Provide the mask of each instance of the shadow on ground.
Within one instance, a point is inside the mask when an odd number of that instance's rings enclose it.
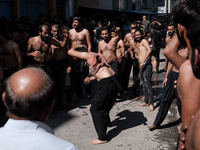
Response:
[[[113,139],[115,137],[121,132],[124,130],[138,126],[142,124],[146,125],[147,118],[144,117],[143,113],[138,111],[132,112],[128,110],[125,110],[117,114],[118,118],[117,118],[113,121],[112,122],[112,126],[116,126],[115,128],[111,129],[108,133],[108,137],[109,141]]]

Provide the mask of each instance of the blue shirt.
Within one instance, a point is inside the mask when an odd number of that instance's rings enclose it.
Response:
[[[5,127],[0,128],[0,150],[78,150],[73,144],[67,141],[61,139],[57,137],[53,134],[53,130],[45,124],[41,122],[37,121],[23,120],[19,120],[9,119],[5,125],[3,126]]]

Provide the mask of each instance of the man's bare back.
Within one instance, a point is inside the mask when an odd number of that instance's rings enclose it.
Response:
[[[19,69],[20,68],[22,67],[21,52],[18,45],[14,41],[10,40],[8,41],[4,44],[1,46],[0,47],[0,66],[3,68],[16,67],[17,65]]]

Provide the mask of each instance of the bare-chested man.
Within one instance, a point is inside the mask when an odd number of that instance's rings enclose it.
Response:
[[[134,37],[135,35],[133,50],[134,48],[135,53],[138,53],[138,58],[140,65],[139,63],[140,71],[140,78],[143,82],[143,91],[145,98],[143,103],[139,104],[139,106],[149,106],[149,111],[153,111],[154,107],[153,103],[152,88],[151,82],[152,72],[152,66],[150,58],[151,50],[150,46],[147,40],[142,37],[143,33],[141,30],[137,29],[135,32]]]
[[[137,50],[134,50],[135,41],[134,40],[135,36],[134,35],[137,28],[132,28],[130,34],[131,32],[131,35],[133,39],[133,40],[130,41],[130,52],[129,52],[131,55],[131,59],[133,59],[133,83],[134,81],[133,88],[133,94],[134,94],[133,96],[135,97],[139,95],[140,93],[140,87],[139,70],[140,70],[139,67],[138,52]]]
[[[119,35],[119,30],[121,29],[117,28],[116,27],[117,36],[116,36],[112,38],[111,37],[109,29],[107,27],[103,27],[101,31],[101,35],[103,39],[103,40],[99,42],[98,53],[103,54],[103,55],[106,59],[106,60],[114,71],[115,71],[115,72],[118,77],[118,63],[116,54],[117,44],[120,39],[118,33]]]
[[[56,107],[59,108],[63,107],[63,103],[64,89],[65,70],[65,66],[68,66],[66,70],[68,74],[71,72],[71,63],[68,67],[69,61],[68,63],[67,51],[69,47],[69,42],[68,38],[69,32],[69,28],[64,26],[62,28],[64,38],[68,39],[66,40],[68,41],[62,41],[58,35],[59,27],[57,24],[55,24],[51,26],[51,35],[56,41],[61,43],[65,42],[65,44],[63,47],[59,47],[53,44],[52,44],[50,48],[52,64],[52,74],[53,80],[55,84],[56,100]],[[66,93],[69,94],[71,93]]]
[[[50,63],[51,57],[49,49],[52,43],[53,44],[57,46],[62,47],[63,47],[64,44],[65,46],[65,42],[60,42],[56,41],[54,37],[52,38],[49,37],[49,30],[48,26],[44,25],[40,25],[39,28],[39,35],[34,37],[31,37],[28,42],[27,56],[29,56],[29,64],[39,66],[43,68],[48,74],[51,74],[50,67]],[[66,41],[66,37],[64,40]]]
[[[170,23],[168,26],[167,32],[165,40],[166,45],[167,45],[174,35],[175,33],[175,28],[173,23]],[[165,62],[164,69],[167,70],[168,62],[167,58],[165,58]]]
[[[120,39],[117,44],[116,54],[118,62],[119,67],[118,65],[118,67],[119,81],[122,87],[124,87],[123,79],[125,74],[125,65],[124,67],[125,63],[125,50],[124,43],[122,39]],[[111,37],[113,38],[117,36],[116,29],[114,26],[111,30]],[[121,94],[120,92],[119,94]]]
[[[93,76],[89,77],[87,77],[84,81],[85,83],[89,83],[93,80],[97,80],[99,85],[93,98],[90,109],[91,114],[93,121],[98,137],[97,139],[91,141],[91,144],[101,144],[106,143],[108,142],[107,133],[107,128],[110,124],[110,120],[109,113],[115,102],[119,88],[119,84],[116,79],[115,72],[114,72],[106,61],[102,54],[92,52],[88,52],[88,50],[82,47],[82,52],[73,49],[73,48],[68,51],[69,55],[77,57],[77,58],[86,60],[89,67]]]
[[[11,75],[13,73],[17,71],[17,70],[22,68],[22,65],[21,52],[19,47],[18,44],[11,40],[9,38],[8,32],[4,31],[6,32],[0,33],[0,65],[2,68],[4,76],[4,80],[5,79]]]
[[[179,145],[178,149],[185,149],[185,129],[188,125],[192,117],[196,114],[199,109],[200,103],[199,96],[200,98],[200,91],[199,93],[200,85],[200,81],[193,71],[193,67],[199,65],[199,63],[192,63],[192,58],[196,58],[194,59],[199,58],[194,55],[196,52],[195,48],[199,48],[194,46],[196,44],[189,44],[193,42],[194,42],[196,38],[199,38],[199,32],[194,32],[190,38],[187,37],[190,28],[192,28],[196,29],[190,25],[199,19],[200,9],[199,4],[195,1],[186,0],[176,6],[173,13],[174,23],[177,28],[177,34],[175,34],[163,52],[168,59],[176,66],[179,70],[179,77],[177,86],[178,94],[181,100],[182,110],[182,124],[180,138]],[[189,51],[189,56],[190,60],[187,60],[183,58],[178,55],[178,47],[181,45],[187,45],[187,47]],[[199,28],[199,25],[197,25],[196,28]],[[185,17],[180,17],[180,16],[184,16]],[[195,43],[199,43],[199,41]],[[193,49],[190,48],[192,47]]]
[[[123,87],[125,91],[128,87],[130,74],[133,63],[133,61],[131,57],[130,50],[130,41],[134,39],[133,36],[135,34],[131,34],[131,30],[133,29],[136,30],[136,24],[132,22],[130,25],[130,33],[126,34],[124,38],[125,52],[125,59],[126,57],[125,66],[125,74],[123,82],[124,83],[124,87]]]
[[[27,49],[27,44],[30,37],[30,36],[24,29],[24,25],[22,21],[17,21],[16,24],[16,33],[15,31],[12,35],[12,39],[19,45],[21,51],[21,55],[24,68],[27,64],[27,57],[26,53]]]
[[[91,38],[90,34],[88,30],[81,27],[81,18],[79,17],[74,17],[72,27],[73,27],[69,32],[70,47],[78,50],[79,49],[81,50],[82,46],[90,51],[92,50],[91,39]],[[82,81],[87,75],[88,77],[89,72],[88,68],[83,60],[80,60],[74,57],[72,57],[72,79],[74,82],[76,97],[76,99],[80,99],[82,96]],[[85,88],[87,93],[89,99],[91,96],[91,88],[90,84],[88,85],[84,85]]]

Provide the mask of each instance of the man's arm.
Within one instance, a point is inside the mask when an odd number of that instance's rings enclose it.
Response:
[[[89,56],[89,53],[91,52],[81,52],[77,51],[73,48],[72,48],[68,50],[68,54],[71,56],[81,59],[86,60],[88,60]]]
[[[125,48],[123,40],[120,40],[120,44],[122,56],[123,58],[125,55]]]
[[[22,67],[22,62],[21,55],[21,51],[18,45],[16,44],[18,43],[15,43],[13,49],[18,62],[18,69],[21,69]]]
[[[86,32],[86,37],[88,49],[88,50],[90,53],[92,49],[91,38],[89,31],[86,29],[85,28]]]
[[[177,34],[175,34],[169,42],[163,52],[163,53],[174,66],[179,70],[180,66],[183,64],[184,61],[185,63],[186,59],[179,55],[178,52],[180,45],[180,43],[178,39]]]
[[[143,60],[142,59],[142,64],[149,58],[152,51],[149,44],[147,40],[143,39],[142,41],[145,48],[146,48],[147,52]]]
[[[164,78],[162,86],[164,86],[162,87],[166,86],[168,79],[169,72],[170,72],[173,66],[169,61],[168,66],[168,67]]]
[[[101,48],[100,47],[102,46],[99,46],[103,43],[102,42],[101,40],[98,45],[98,53],[102,54]]]
[[[124,38],[124,44],[125,46],[130,47],[130,44],[127,39],[128,38],[127,35],[127,33]]]

